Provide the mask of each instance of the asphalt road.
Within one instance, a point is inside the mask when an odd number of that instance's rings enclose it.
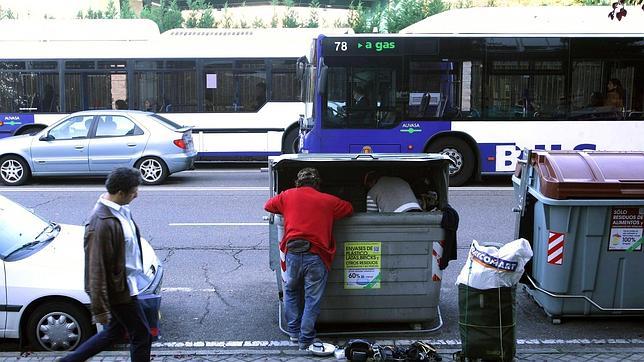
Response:
[[[162,342],[226,341],[272,341],[285,339],[277,324],[278,301],[274,273],[269,269],[268,232],[262,207],[268,196],[268,174],[259,168],[212,168],[175,174],[162,186],[140,188],[139,197],[131,205],[134,218],[165,264],[162,310]],[[450,263],[443,276],[440,303],[444,324],[438,332],[421,335],[411,334],[409,338],[459,339],[457,293],[454,281],[465,261],[466,252],[472,239],[504,243],[513,240],[514,220],[514,198],[509,178],[488,178],[482,183],[466,187],[450,189],[450,203],[459,212],[461,223],[458,231],[459,259]],[[81,224],[103,190],[102,179],[54,179],[37,179],[30,185],[17,188],[0,187],[0,193],[34,210],[45,218],[61,223]],[[517,297],[517,338],[550,340],[642,338],[641,319],[633,318],[566,319],[562,325],[553,325],[540,307],[520,287]],[[10,343],[0,343],[0,350],[16,348]]]

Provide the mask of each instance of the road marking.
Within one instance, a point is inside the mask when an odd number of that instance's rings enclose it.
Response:
[[[261,173],[265,172],[260,168],[256,168],[258,169],[238,170],[194,170],[186,171],[186,173]]]
[[[195,223],[170,223],[167,225],[172,226],[265,226],[269,224],[267,222],[259,223],[216,223],[199,222]]]
[[[191,293],[192,292],[213,292],[217,291],[216,289],[212,288],[201,289],[197,289],[186,287],[164,287],[160,290],[164,293],[183,292]]]
[[[152,348],[191,348],[214,347],[294,347],[298,343],[287,340],[265,341],[267,340],[253,341],[200,341],[168,342],[154,342]],[[517,345],[543,346],[566,345],[600,345],[623,344],[633,345],[644,344],[644,340],[640,339],[536,339],[516,339]],[[460,341],[456,339],[438,340],[427,339],[421,341],[437,346],[443,346],[454,347],[462,345]],[[414,340],[401,339],[397,340],[387,339],[389,340],[376,340],[375,343],[379,345],[408,345],[412,344]]]
[[[163,192],[174,191],[172,192],[187,191],[191,192],[196,191],[224,191],[228,192],[233,191],[268,191],[269,187],[166,187],[144,186],[139,186],[139,193],[143,194],[147,192]],[[7,192],[86,192],[105,192],[105,188],[103,186],[99,187],[75,187],[65,188],[43,187],[0,187],[0,193]]]

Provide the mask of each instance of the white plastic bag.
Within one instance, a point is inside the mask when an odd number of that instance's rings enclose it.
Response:
[[[523,273],[525,265],[531,258],[533,254],[530,244],[526,239],[521,238],[508,243],[500,247],[481,245],[474,239],[469,250],[467,260],[457,279],[456,284],[463,284],[478,289],[489,289],[501,287],[510,287],[517,284]]]

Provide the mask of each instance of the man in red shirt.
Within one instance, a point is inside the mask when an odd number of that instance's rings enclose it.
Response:
[[[280,251],[285,254],[284,293],[284,309],[291,341],[298,341],[300,350],[307,349],[315,337],[315,324],[320,311],[320,304],[326,284],[329,270],[336,252],[336,245],[333,235],[333,226],[334,222],[353,213],[353,208],[350,203],[339,198],[319,191],[320,179],[318,171],[314,168],[304,168],[298,172],[294,188],[289,189],[269,199],[264,206],[266,211],[284,216],[284,236],[280,242]]]

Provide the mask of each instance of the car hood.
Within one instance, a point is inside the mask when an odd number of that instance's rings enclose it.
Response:
[[[5,263],[7,282],[8,289],[21,290],[25,293],[32,294],[30,299],[40,297],[35,294],[48,295],[66,295],[80,300],[87,299],[84,289],[84,226],[61,224],[61,230],[55,239],[42,249],[30,256],[20,260]],[[147,275],[152,280],[159,266],[159,261],[152,248],[146,240],[142,238],[143,265]]]
[[[17,147],[24,148],[28,148],[32,141],[34,136],[28,134],[26,135],[21,135],[8,137],[0,139],[0,150],[13,150]],[[6,148],[10,146],[12,148]]]

